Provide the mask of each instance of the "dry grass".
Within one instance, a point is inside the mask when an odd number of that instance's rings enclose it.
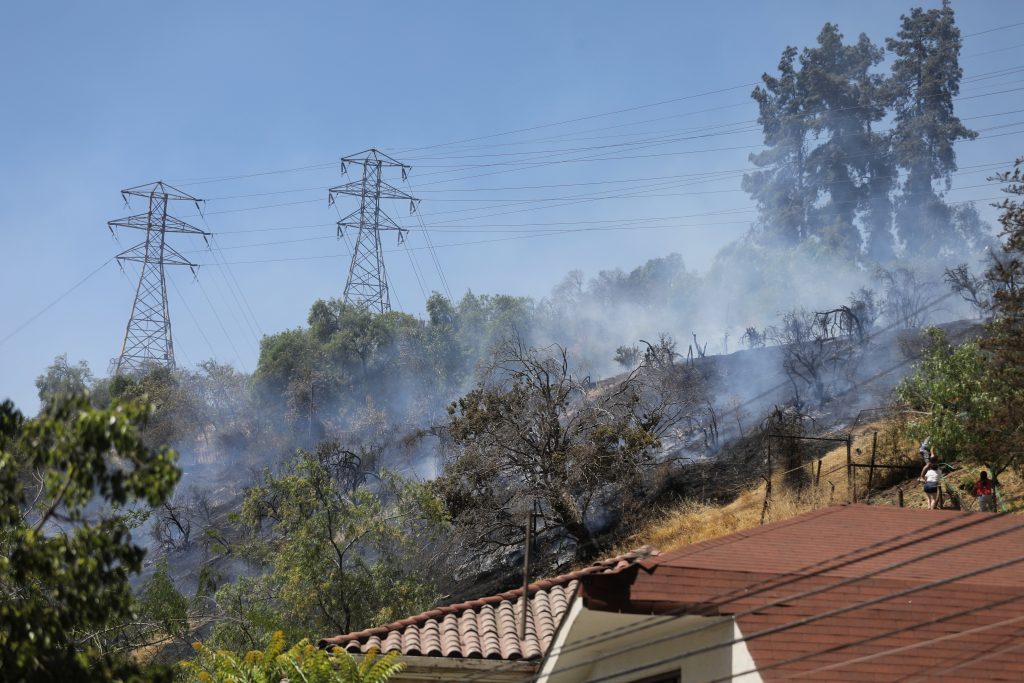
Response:
[[[755,527],[763,523],[781,521],[827,505],[847,502],[851,499],[847,474],[846,445],[840,445],[821,458],[820,473],[816,462],[804,466],[810,485],[799,493],[785,490],[780,472],[773,475],[772,496],[765,510],[766,485],[762,483],[741,491],[733,502],[720,506],[691,501],[666,511],[631,537],[619,550],[624,550],[646,544],[665,552],[696,542]],[[898,417],[858,426],[854,431],[852,454],[854,462],[867,464],[875,442],[876,464],[919,464],[917,445],[902,438],[902,422]],[[904,489],[904,507],[927,507],[927,500],[915,476],[905,481],[903,471],[876,469],[871,493],[867,492],[868,468],[855,468],[854,482],[860,503],[897,505],[900,487]],[[1003,498],[1008,499],[1024,496],[1024,481],[1010,473],[1001,476]],[[963,468],[946,477],[947,484],[956,489],[962,484],[974,481],[982,468]],[[977,509],[973,496],[963,495],[964,510]]]

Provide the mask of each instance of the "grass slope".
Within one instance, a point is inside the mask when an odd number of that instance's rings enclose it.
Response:
[[[688,501],[675,508],[665,510],[650,523],[637,531],[618,550],[624,550],[646,544],[665,552],[693,543],[750,528],[766,523],[784,520],[827,505],[850,502],[850,488],[847,474],[846,445],[840,445],[822,456],[819,477],[817,460],[803,466],[808,484],[800,491],[786,490],[781,473],[773,473],[771,497],[766,507],[766,484],[755,485],[739,491],[733,501],[725,505]],[[876,445],[876,464],[921,464],[916,444],[903,440],[901,420],[897,417],[859,426],[853,430],[853,462],[869,464],[873,441]],[[901,470],[876,469],[870,492],[868,488],[869,468],[856,468],[853,482],[857,493],[857,501],[881,505],[897,505],[901,488],[905,507],[924,508],[928,503],[915,473],[909,476]],[[962,510],[977,511],[976,502],[968,487],[965,493],[962,487],[972,485],[982,468],[963,466],[954,461],[947,463],[957,469],[945,477],[946,489],[957,493]],[[1024,481],[1009,472],[1001,477],[1003,501],[1012,501],[1024,497]],[[957,503],[947,494],[944,507],[954,507]]]

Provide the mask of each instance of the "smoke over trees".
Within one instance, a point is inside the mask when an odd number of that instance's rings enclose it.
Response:
[[[664,433],[699,412],[703,395],[698,374],[683,367],[646,362],[624,378],[598,387],[572,370],[565,348],[531,349],[518,340],[501,343],[477,387],[449,407],[449,430],[454,451],[436,487],[466,547],[484,554],[521,544],[522,515],[536,501],[545,520],[539,535],[568,536],[578,560],[588,558],[597,551],[596,533],[602,523],[619,516],[646,496],[645,480],[657,461],[654,454]],[[595,520],[595,508],[601,506],[603,520]]]
[[[951,173],[957,169],[954,143],[961,139],[972,139],[978,135],[966,127],[954,113],[953,98],[958,94],[962,72],[958,60],[962,40],[949,0],[944,0],[941,8],[927,11],[917,8],[901,18],[901,27],[896,38],[887,39],[887,49],[896,55],[889,82],[895,124],[891,137],[892,151],[898,167],[907,174],[897,203],[896,222],[900,235],[912,249],[925,256],[935,256],[942,250],[956,247],[962,243],[957,237],[953,212],[934,188],[933,181],[941,181],[949,189]]]
[[[545,299],[468,293],[457,300],[431,295],[423,318],[395,311],[379,314],[329,298],[314,301],[303,326],[265,336],[252,376],[211,360],[193,370],[156,368],[139,375],[96,380],[85,366],[61,357],[37,380],[44,416],[61,397],[88,388],[99,410],[124,402],[151,404],[152,414],[139,412],[139,438],[148,448],[179,445],[187,480],[175,496],[162,489],[146,529],[168,564],[190,552],[231,567],[202,574],[196,598],[186,603],[160,569],[143,588],[142,601],[182,614],[201,603],[217,643],[239,651],[263,646],[278,627],[295,637],[362,628],[427,607],[440,591],[423,568],[438,536],[491,560],[521,546],[524,512],[536,504],[543,516],[541,539],[581,560],[602,549],[603,533],[651,504],[685,452],[706,464],[728,452],[728,439],[761,419],[762,374],[788,378],[787,399],[761,422],[762,431],[775,434],[794,488],[799,481],[805,413],[851,389],[877,322],[910,329],[926,324],[937,277],[896,256],[931,259],[985,246],[988,231],[974,206],[950,206],[943,195],[957,166],[954,143],[974,136],[952,112],[960,81],[960,37],[948,2],[938,10],[912,10],[883,48],[863,35],[848,43],[836,25],[827,22],[810,48],[786,47],[774,73],[753,91],[766,144],[741,182],[760,212],[754,231],[723,249],[705,274],[689,270],[679,254],[664,254],[630,270],[570,271]],[[1024,243],[1020,202],[1004,205],[1005,248],[980,278],[967,265],[947,271],[947,279],[967,301],[996,318],[985,341],[958,354],[936,342],[922,382],[905,384],[905,398],[953,420],[962,413],[957,391],[927,393],[949,359],[979,394],[1000,399],[969,406],[971,442],[954,442],[999,470],[1021,452],[1020,435],[1003,427],[1020,424],[1022,396],[1021,290]],[[725,350],[729,335],[751,350],[741,377],[728,378],[715,354]],[[216,465],[214,486],[195,486],[188,471],[207,455]],[[1006,179],[1015,195],[1022,194],[1020,168]],[[887,53],[893,58],[889,72],[879,70]]]
[[[955,141],[977,137],[953,112],[953,99],[958,93],[962,72],[958,62],[961,40],[949,0],[939,9],[925,11],[917,7],[902,18],[897,38],[887,38],[884,51],[863,34],[853,44],[845,44],[837,26],[826,22],[813,48],[785,48],[775,77],[766,73],[751,95],[758,104],[766,149],[749,157],[758,170],[744,175],[743,188],[756,200],[760,213],[758,228],[764,239],[792,247],[809,241],[825,252],[851,260],[888,261],[902,249],[925,258],[960,249],[965,239],[974,247],[982,237],[974,211],[949,206],[933,183],[942,182],[947,190],[956,167]],[[887,51],[895,56],[889,75],[875,71]],[[878,130],[877,123],[892,120],[890,130]]]
[[[921,412],[911,423],[911,429],[919,436],[932,435],[932,443],[942,452],[951,452],[970,462],[989,468],[994,479],[1008,469],[1024,470],[1024,319],[1024,200],[1024,159],[1018,159],[1013,171],[999,176],[1009,197],[1001,203],[1002,250],[992,253],[983,286],[973,280],[971,286],[986,293],[975,298],[991,317],[980,340],[953,348],[938,329],[929,331],[927,351],[912,375],[903,381],[897,392],[900,399]],[[962,272],[951,274],[955,290],[957,280],[964,276]]]

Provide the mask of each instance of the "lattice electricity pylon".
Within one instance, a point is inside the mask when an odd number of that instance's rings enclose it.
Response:
[[[145,241],[116,255],[120,266],[127,260],[141,263],[141,271],[130,318],[127,325],[120,355],[112,363],[112,374],[135,374],[155,365],[172,368],[175,364],[164,267],[170,265],[188,266],[195,273],[196,266],[166,242],[167,233],[182,233],[203,235],[204,241],[210,234],[168,214],[168,206],[170,201],[190,201],[199,209],[202,201],[159,181],[154,183],[122,190],[121,194],[127,206],[132,195],[148,199],[148,209],[145,213],[110,221],[107,226],[113,234],[115,227],[146,230]]]
[[[403,180],[411,168],[376,149],[371,149],[341,159],[341,173],[346,175],[347,165],[361,165],[362,179],[329,189],[328,203],[333,206],[335,195],[351,195],[359,198],[359,207],[337,222],[338,237],[342,237],[345,228],[357,228],[358,232],[344,290],[344,302],[365,307],[379,313],[390,310],[389,290],[380,237],[381,231],[397,231],[400,245],[407,231],[390,218],[380,206],[381,198],[410,200],[410,211],[415,211],[418,199],[383,181],[384,168],[400,168]]]

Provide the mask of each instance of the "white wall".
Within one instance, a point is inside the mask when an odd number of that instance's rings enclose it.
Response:
[[[755,666],[744,644],[728,645],[680,659],[679,655],[706,647],[726,643],[742,636],[732,617],[701,617],[697,616],[657,617],[588,610],[577,597],[542,667],[540,683],[581,683],[604,679],[609,683],[625,683],[672,671],[679,671],[683,683],[704,683],[718,679],[731,680],[734,674],[752,670]],[[748,683],[758,683],[762,677],[755,673],[736,679]]]

